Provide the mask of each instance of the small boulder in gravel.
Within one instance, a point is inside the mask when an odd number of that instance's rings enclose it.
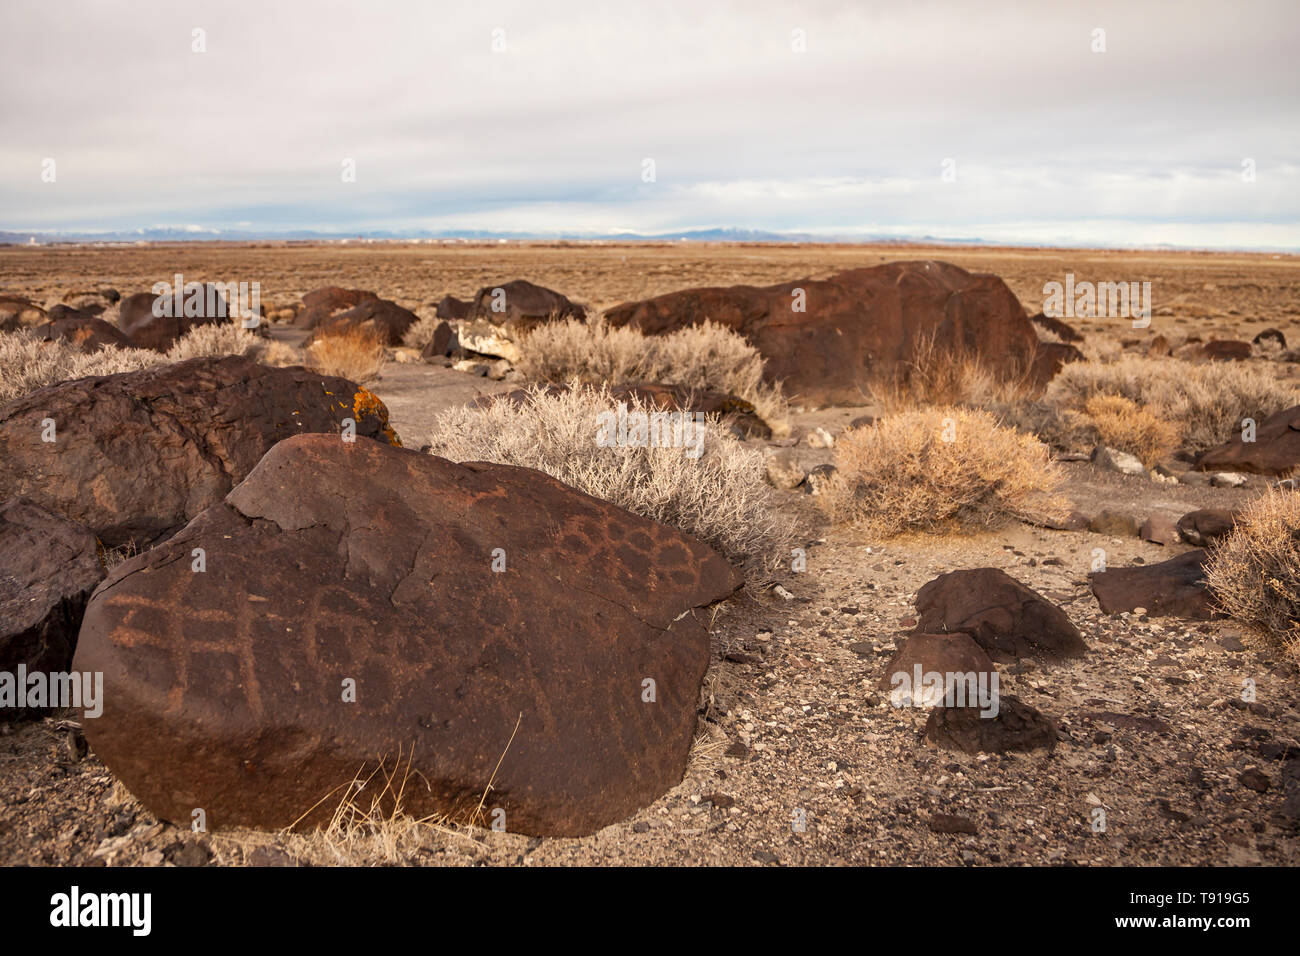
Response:
[[[1094,450],[1091,456],[1091,460],[1093,464],[1106,469],[1128,475],[1146,475],[1147,471],[1145,467],[1137,457],[1129,453],[1099,445]]]
[[[1181,539],[1177,528],[1173,522],[1163,515],[1155,514],[1150,516],[1144,521],[1139,530],[1139,536],[1146,541],[1162,545],[1171,545],[1179,543]]]
[[[1015,696],[1007,695],[1001,698],[996,717],[984,717],[976,708],[940,708],[932,711],[925,728],[925,740],[941,748],[956,750],[969,754],[1043,749],[1054,750],[1058,733],[1057,722]]]
[[[1197,549],[1156,564],[1112,569],[1095,573],[1091,577],[1092,590],[1102,610],[1108,614],[1117,614],[1144,607],[1150,616],[1171,616],[1201,620],[1211,620],[1215,615],[1212,599],[1206,583],[1204,566],[1208,557],[1204,550]]]
[[[1198,547],[1206,547],[1216,542],[1233,530],[1239,512],[1231,510],[1211,508],[1195,510],[1184,515],[1177,522],[1177,529],[1182,538],[1188,543]]]
[[[978,568],[946,573],[927,583],[917,592],[916,605],[918,613],[917,632],[930,634],[966,632],[991,655],[1017,659],[1023,656],[1067,657],[1081,654],[1087,649],[1082,637],[1064,611],[1000,569]]]

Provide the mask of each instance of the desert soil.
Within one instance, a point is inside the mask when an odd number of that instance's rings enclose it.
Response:
[[[389,857],[373,851],[338,858],[294,835],[236,831],[199,836],[152,818],[87,749],[74,720],[57,718],[0,727],[0,864],[285,864],[328,861],[469,864],[1293,865],[1300,861],[1300,826],[1284,795],[1278,750],[1300,739],[1300,677],[1287,655],[1232,623],[1102,615],[1086,583],[1094,548],[1103,548],[1110,567],[1162,560],[1185,548],[1024,525],[964,536],[916,536],[880,542],[824,523],[809,495],[778,491],[781,506],[808,522],[807,571],[776,576],[783,588],[744,592],[718,609],[713,624],[713,660],[705,681],[697,743],[682,783],[634,816],[584,839],[544,839],[478,830],[426,830]],[[266,300],[287,302],[325,283],[368,288],[414,307],[511,277],[526,277],[596,306],[698,284],[765,283],[902,258],[934,257],[1002,275],[1033,312],[1041,307],[1041,284],[1072,270],[1079,278],[1153,281],[1156,318],[1147,333],[1241,338],[1273,325],[1300,343],[1300,261],[1296,257],[908,247],[490,246],[211,247],[0,250],[0,290],[44,299],[99,284],[137,292],[180,271],[189,279],[259,280]],[[921,740],[925,713],[890,706],[875,684],[913,616],[916,589],[946,570],[998,566],[1063,607],[1090,644],[1085,657],[1064,663],[1003,666],[1003,688],[1060,721],[1061,732],[1054,752],[978,757],[935,749]],[[1198,507],[1239,507],[1265,488],[1258,478],[1241,490],[1171,485],[1099,471],[1088,463],[1067,463],[1067,493],[1086,514],[1106,508],[1173,519]],[[374,386],[408,447],[421,447],[437,411],[509,385],[430,365],[389,363]],[[792,423],[838,431],[866,408],[798,412]],[[966,817],[975,833],[940,833],[930,827],[938,813]],[[1133,331],[1080,324],[1095,335],[1132,336]],[[804,448],[808,463],[830,460],[832,452]],[[1105,809],[1105,831],[1093,831],[1094,808]],[[1257,687],[1253,704],[1241,698],[1247,680]]]

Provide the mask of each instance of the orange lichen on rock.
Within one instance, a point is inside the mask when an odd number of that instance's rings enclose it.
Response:
[[[381,433],[390,445],[397,447],[403,447],[400,438],[388,423],[388,410],[381,400],[366,388],[359,386],[353,398],[353,417],[359,419],[366,414],[373,414],[382,422]]]

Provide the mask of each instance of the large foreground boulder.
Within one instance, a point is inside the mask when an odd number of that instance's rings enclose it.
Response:
[[[69,668],[85,602],[105,574],[94,535],[76,522],[47,511],[26,498],[16,497],[0,503],[0,671],[15,675],[21,665],[29,672],[61,672]],[[16,715],[10,707],[0,705],[0,720]]]
[[[230,309],[221,286],[211,283],[199,286],[196,282],[192,289],[188,284],[179,303],[174,295],[157,295],[151,292],[136,293],[122,300],[118,318],[118,328],[138,347],[163,352],[168,351],[178,339],[195,327],[237,321]]]
[[[327,822],[357,775],[367,776],[381,761],[405,783],[403,809],[412,815],[446,815],[456,822],[501,822],[511,831],[542,835],[583,835],[625,817],[679,781],[686,765],[710,643],[700,608],[732,593],[742,580],[723,558],[697,539],[583,494],[533,470],[483,463],[460,464],[362,439],[347,444],[335,436],[303,435],[278,443],[239,486],[168,541],[120,566],[94,594],[81,632],[75,667],[105,673],[104,714],[84,731],[97,753],[143,803],[162,819],[184,823],[201,807],[210,826],[279,827]],[[190,555],[203,548],[207,569],[194,573]]]
[[[767,379],[781,380],[798,399],[815,404],[862,404],[869,383],[896,374],[930,340],[942,352],[974,356],[1001,378],[1018,381],[1054,369],[1063,355],[1035,365],[1039,337],[1012,290],[997,276],[974,274],[939,260],[890,263],[841,273],[824,280],[803,279],[765,287],[741,286],[690,289],[616,307],[605,314],[611,326],[629,326],[655,336],[710,320],[742,335],[763,354]]]
[[[1216,616],[1215,606],[1206,581],[1205,566],[1208,560],[1207,551],[1196,549],[1160,563],[1107,570],[1091,574],[1091,588],[1102,610],[1108,614],[1117,614],[1143,608],[1152,616],[1172,616],[1191,619],[1208,620]]]
[[[274,369],[238,356],[196,359],[139,371],[81,379],[45,388],[0,406],[0,499],[24,494],[43,507],[81,522],[108,545],[146,544],[180,527],[208,506],[220,500],[278,440],[304,432],[339,433],[346,418],[354,420],[356,434],[397,441],[387,423],[387,409],[372,394],[346,379],[324,376],[300,367]]]
[[[1080,633],[1064,611],[1000,569],[979,568],[946,573],[923,585],[917,593],[918,633],[966,632],[993,657],[1017,659],[1023,656],[1068,657],[1085,653],[1086,645]]]
[[[1258,423],[1253,441],[1243,441],[1240,434],[1223,444],[1202,453],[1195,462],[1194,469],[1202,471],[1242,472],[1267,475],[1288,476],[1300,467],[1300,404],[1279,412]]]

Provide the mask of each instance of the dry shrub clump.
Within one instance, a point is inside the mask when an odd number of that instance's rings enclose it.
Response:
[[[15,332],[0,334],[0,403],[7,402],[48,386],[79,378],[128,372],[163,364],[168,360],[164,356],[151,350],[106,348],[92,354],[85,354],[63,340],[44,341],[27,329]]]
[[[1179,447],[1180,439],[1178,429],[1127,398],[1117,395],[1095,394],[1086,401],[1083,414],[1095,430],[1100,443],[1135,455],[1148,467],[1164,459]]]
[[[1061,516],[1069,506],[1056,492],[1064,477],[1050,459],[1050,450],[1033,436],[1000,425],[988,412],[957,407],[942,407],[891,414],[869,427],[847,430],[835,445],[835,470],[821,499],[832,520],[857,524],[873,535],[887,537],[910,531],[940,532],[960,529],[993,527],[1015,519],[1033,520]]]
[[[1262,631],[1300,660],[1300,492],[1272,489],[1242,511],[1233,530],[1212,552],[1207,569],[1208,584],[1220,607],[1235,619]]]
[[[179,339],[166,354],[167,362],[177,362],[198,357],[219,357],[229,355],[240,355],[260,362],[267,349],[268,342],[245,329],[236,322],[223,322],[196,326]]]
[[[479,408],[461,407],[443,412],[435,422],[430,452],[457,461],[488,461],[533,468],[579,490],[643,516],[679,528],[704,540],[729,558],[757,573],[787,557],[795,529],[772,506],[762,453],[743,446],[712,417],[703,421],[699,457],[691,457],[684,447],[634,447],[598,443],[603,414],[617,408],[606,387],[584,387],[574,381],[569,391],[549,395],[542,386],[533,386],[518,404],[503,399]],[[628,402],[628,414],[657,411],[635,399]]]
[[[789,433],[788,407],[780,385],[763,381],[764,358],[741,335],[712,322],[686,327],[665,335],[648,336],[635,329],[610,327],[600,314],[588,322],[570,319],[543,324],[520,338],[518,344],[521,355],[516,367],[528,382],[561,383],[573,380],[595,385],[646,382],[728,392],[752,404],[758,414],[778,436]]]
[[[377,377],[386,360],[386,349],[378,334],[371,330],[356,327],[337,331],[328,331],[318,336],[307,349],[306,365],[322,374],[343,377],[357,383],[364,383]]]
[[[940,346],[933,335],[923,335],[916,341],[910,358],[897,364],[889,373],[879,376],[869,387],[869,397],[882,411],[889,413],[933,406],[965,406],[982,408],[994,405],[1015,405],[1025,400],[1034,390],[1027,373],[1009,378],[998,377],[973,351],[962,348],[956,349]]]
[[[434,333],[438,325],[446,320],[439,318],[433,308],[423,307],[415,310],[417,321],[410,326],[404,334],[402,343],[404,347],[422,350],[432,341]]]
[[[1199,452],[1224,442],[1240,432],[1245,417],[1259,421],[1297,403],[1296,390],[1279,382],[1268,369],[1244,363],[1193,363],[1176,359],[1125,356],[1111,363],[1078,362],[1067,364],[1050,382],[1044,400],[1058,408],[1084,411],[1087,401],[1097,395],[1121,396],[1145,408],[1149,413],[1176,426],[1181,445],[1190,452]]]

